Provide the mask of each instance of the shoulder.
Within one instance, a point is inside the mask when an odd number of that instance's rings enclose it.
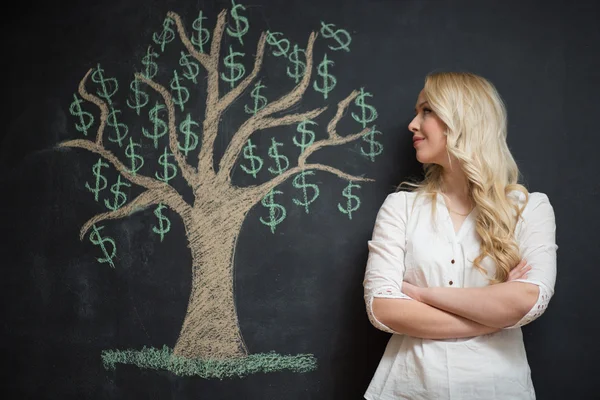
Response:
[[[509,198],[517,202],[519,207],[525,206],[523,211],[523,215],[529,214],[541,208],[553,211],[551,202],[547,194],[542,192],[530,192],[527,196],[519,191],[515,190],[508,194]]]
[[[549,230],[553,231],[556,229],[555,216],[553,207],[547,194],[540,192],[530,192],[527,197],[522,193],[514,190],[509,196],[511,196],[519,203],[519,207],[525,206],[522,212],[522,217],[518,223],[517,232],[522,232],[524,228],[529,231],[533,230],[536,231],[540,230],[544,231]]]

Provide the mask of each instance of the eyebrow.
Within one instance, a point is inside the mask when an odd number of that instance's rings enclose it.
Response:
[[[424,101],[417,106],[417,108],[415,108],[415,113],[418,113],[418,108],[419,108],[425,104],[428,103],[428,100],[426,100]]]

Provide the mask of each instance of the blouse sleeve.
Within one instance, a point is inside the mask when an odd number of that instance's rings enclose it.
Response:
[[[404,263],[405,245],[405,232],[407,208],[406,192],[396,192],[388,195],[380,209],[377,215],[372,237],[368,242],[369,254],[363,283],[366,308],[370,322],[377,328],[388,333],[398,333],[376,319],[373,313],[372,305],[375,297],[401,299],[412,299],[401,291],[405,267]]]
[[[523,213],[523,225],[517,240],[521,251],[521,258],[526,260],[532,269],[527,274],[527,278],[513,280],[534,284],[539,287],[539,293],[537,301],[527,314],[519,321],[515,325],[503,328],[508,329],[517,328],[532,322],[544,313],[554,293],[557,266],[556,253],[558,247],[555,242],[555,234],[556,230],[554,210],[546,194],[537,192],[529,194],[529,201]]]

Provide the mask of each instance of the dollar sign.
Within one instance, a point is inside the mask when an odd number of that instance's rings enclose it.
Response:
[[[359,115],[353,112],[351,114],[354,120],[355,120],[362,125],[363,129],[370,123],[374,121],[378,116],[376,109],[371,105],[365,104],[365,97],[373,97],[371,93],[367,92],[364,92],[364,88],[361,88],[361,92],[355,100],[355,104],[361,109],[361,114]]]
[[[98,63],[97,69],[92,73],[92,81],[96,83],[100,84],[101,87],[96,92],[99,97],[103,98],[107,101],[109,105],[112,104],[111,98],[115,94],[118,89],[118,81],[114,78],[104,78],[104,71]]]
[[[165,45],[171,42],[175,37],[175,33],[170,27],[170,25],[176,23],[171,18],[167,17],[163,23],[163,30],[160,34],[156,33],[153,34],[153,40],[156,44],[161,46],[161,52],[164,52]]]
[[[282,222],[286,217],[286,211],[285,207],[281,205],[274,202],[274,194],[282,194],[282,192],[277,190],[272,190],[261,200],[261,204],[265,207],[269,209],[269,220],[265,221],[262,217],[259,217],[260,222],[270,227],[271,232],[274,234],[276,226]]]
[[[240,165],[240,168],[255,178],[257,177],[257,174],[261,169],[263,165],[263,161],[260,157],[253,155],[253,148],[256,148],[256,145],[252,144],[249,138],[247,144],[244,148],[243,153],[244,158],[250,161],[250,166],[249,168],[243,165]],[[258,166],[255,164],[258,163]]]
[[[301,133],[301,139],[297,140],[295,136],[292,139],[295,145],[301,148],[301,155],[307,147],[313,144],[315,137],[315,133],[311,130],[306,128],[306,124],[314,125],[318,125],[317,123],[311,120],[305,120],[298,124],[297,128],[297,132]],[[307,134],[310,139],[307,140]]]
[[[170,163],[168,158],[173,155],[167,152],[167,147],[165,147],[164,152],[159,158],[159,163],[163,168],[162,175],[155,173],[156,178],[161,181],[167,183],[177,175],[177,169],[176,165]]]
[[[171,89],[176,93],[173,97],[173,101],[175,104],[180,106],[181,112],[185,108],[183,107],[185,103],[189,100],[189,91],[184,87],[180,85],[179,78],[177,72],[178,71],[174,71],[174,78],[171,80],[170,85]]]
[[[322,29],[321,27],[321,34],[326,38],[332,38],[340,45],[336,47],[328,46],[330,49],[335,51],[340,50],[350,51],[349,46],[351,42],[351,36],[346,30],[342,29],[338,29],[333,31],[332,27],[336,26],[333,24],[326,24],[321,20]]]
[[[272,144],[268,151],[268,155],[275,160],[276,165],[277,169],[269,167],[268,170],[275,175],[279,175],[285,171],[289,166],[289,162],[288,158],[284,155],[279,154],[277,148],[284,144],[277,142],[272,136]],[[284,160],[285,167],[282,167],[281,164],[280,159]]]
[[[190,61],[191,55],[185,54],[182,50],[180,59],[179,64],[187,70],[182,74],[186,79],[190,80],[194,83],[198,83],[196,78],[199,73],[199,67],[196,62]]]
[[[225,81],[230,83],[232,88],[234,88],[237,81],[240,80],[245,73],[245,69],[243,64],[235,62],[235,57],[238,56],[244,57],[244,53],[237,52],[233,52],[232,48],[233,47],[229,46],[229,55],[225,57],[224,62],[225,67],[228,67],[230,72],[230,76],[226,76],[225,73],[221,73],[221,78]]]
[[[142,127],[142,134],[147,137],[153,140],[155,148],[158,148],[158,139],[165,135],[168,129],[167,125],[158,115],[160,111],[166,109],[166,106],[162,105],[157,102],[155,106],[149,111],[149,118],[153,124],[153,134],[149,133],[146,129]]]
[[[170,221],[167,217],[162,214],[162,209],[167,208],[160,202],[154,212],[159,221],[159,227],[153,226],[153,231],[160,235],[160,241],[162,242],[165,234],[169,232],[171,226]]]
[[[373,162],[376,155],[380,155],[383,151],[383,145],[379,142],[375,140],[375,134],[382,134],[382,132],[376,130],[374,126],[367,134],[362,136],[362,140],[369,144],[369,150],[367,153],[361,146],[360,150],[362,155],[368,158]]]
[[[111,105],[110,110],[111,110],[107,118],[107,125],[114,129],[115,136],[109,136],[108,139],[113,142],[117,142],[120,148],[121,147],[124,140],[128,133],[128,127],[123,123],[119,123],[117,119],[117,114],[120,114],[122,112],[120,110],[114,109]]]
[[[255,86],[251,93],[251,97],[254,99],[254,103],[253,108],[248,107],[248,105],[245,105],[245,109],[246,113],[254,115],[259,111],[263,109],[267,104],[267,99],[260,94],[260,90],[267,87],[262,85],[260,80],[255,85]]]
[[[140,90],[140,82],[138,79],[134,79],[130,84],[130,88],[132,92],[134,101],[130,101],[128,98],[126,103],[129,107],[136,110],[137,115],[140,115],[140,110],[148,104],[149,97],[144,91]]]
[[[299,58],[299,54],[302,53],[306,58],[306,54],[304,50],[299,48],[295,43],[293,51],[289,54],[288,58],[292,65],[292,71],[288,65],[287,70],[287,75],[291,78],[295,80],[297,84],[304,75],[306,70],[306,66],[305,62],[301,61]]]
[[[328,95],[333,89],[336,85],[337,81],[335,77],[329,74],[328,69],[329,65],[334,65],[333,61],[327,59],[327,54],[324,54],[324,60],[318,65],[318,73],[323,79],[323,84],[321,87],[315,79],[313,86],[315,90],[323,94],[325,99],[327,99]]]
[[[94,197],[95,201],[98,201],[99,192],[107,187],[107,182],[106,178],[102,175],[101,170],[102,167],[109,167],[109,165],[103,162],[102,158],[99,158],[96,164],[92,168],[93,173],[96,178],[95,186],[93,189],[86,181],[85,186],[88,190],[94,193]],[[102,180],[102,184],[100,183]]]
[[[105,228],[102,226],[97,228],[94,224],[92,230],[89,237],[91,242],[95,245],[99,245],[105,258],[97,258],[97,261],[101,263],[109,263],[112,268],[116,268],[112,260],[116,254],[116,246],[114,240],[108,237],[101,238],[100,231]],[[112,248],[112,252],[109,254],[105,245],[104,242],[108,242]]]
[[[154,59],[154,58],[158,57],[158,54],[154,52],[149,45],[146,55],[142,59],[142,63],[145,67],[145,71],[144,74],[145,78],[149,79],[153,79],[158,72],[158,66]]]
[[[226,30],[229,36],[239,39],[241,45],[243,46],[242,36],[246,34],[249,30],[249,26],[247,18],[238,15],[238,8],[245,12],[245,8],[243,5],[235,3],[235,0],[232,0],[232,4],[231,15],[235,22],[235,29],[228,26]]]
[[[133,142],[132,138],[129,139],[129,144],[126,148],[125,153],[127,157],[128,157],[130,161],[131,166],[130,171],[134,177],[138,170],[143,166],[144,162],[143,157],[136,153],[135,147],[141,147],[141,145]]]
[[[70,114],[78,118],[80,122],[75,124],[77,131],[82,132],[86,137],[89,129],[94,121],[93,115],[90,113],[82,110],[81,105],[83,101],[74,94],[74,100],[71,104],[69,108]]]
[[[351,193],[352,188],[360,188],[360,185],[354,184],[350,181],[347,187],[343,190],[342,194],[347,200],[345,209],[341,204],[338,203],[338,208],[341,213],[347,214],[350,220],[352,219],[352,212],[356,211],[360,206],[360,199],[356,196]],[[355,204],[352,204],[352,200],[356,202]]]
[[[114,198],[113,205],[105,198],[105,203],[106,207],[113,211],[118,209],[127,202],[127,197],[125,193],[120,190],[121,186],[131,187],[131,185],[125,182],[121,182],[121,176],[119,175],[116,183],[111,186],[110,191],[115,195]]]
[[[287,57],[287,54],[289,50],[290,44],[289,40],[285,39],[280,39],[278,40],[276,36],[284,34],[280,32],[276,32],[272,33],[269,31],[267,31],[267,37],[266,39],[267,43],[276,48],[272,53],[275,56],[283,56]]]
[[[192,120],[190,114],[188,113],[185,120],[180,124],[179,128],[185,137],[184,146],[178,145],[179,149],[184,152],[186,157],[191,150],[195,150],[198,144],[199,139],[197,134],[191,130],[192,126],[199,126],[199,124]]]
[[[200,11],[197,19],[193,21],[192,27],[197,32],[197,36],[192,35],[191,41],[194,45],[198,47],[200,52],[204,53],[203,46],[208,42],[210,37],[210,33],[208,29],[203,28],[203,20],[208,19],[202,15],[202,11]]]
[[[309,205],[315,201],[318,197],[320,192],[318,186],[314,184],[307,184],[305,176],[308,175],[314,175],[314,172],[309,170],[310,171],[303,171],[294,177],[293,182],[294,187],[302,190],[303,194],[303,201],[298,200],[295,198],[292,199],[295,204],[300,206],[304,206],[307,214],[309,213]],[[313,197],[308,201],[307,194],[307,188],[310,187],[313,191]]]

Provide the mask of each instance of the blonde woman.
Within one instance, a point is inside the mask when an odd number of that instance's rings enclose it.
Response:
[[[376,328],[393,334],[364,397],[369,400],[493,400],[527,400],[536,399],[520,327],[536,319],[544,312],[553,293],[556,276],[555,218],[553,208],[546,194],[539,192],[528,193],[526,188],[518,183],[519,171],[506,143],[507,121],[505,106],[495,87],[487,80],[474,74],[453,72],[429,74],[416,102],[416,115],[409,125],[418,161],[424,164],[425,178],[419,184],[403,182],[395,193],[389,194],[378,212],[372,237],[368,243],[369,255],[364,280],[364,293],[369,319]],[[412,190],[401,190],[404,183]]]

